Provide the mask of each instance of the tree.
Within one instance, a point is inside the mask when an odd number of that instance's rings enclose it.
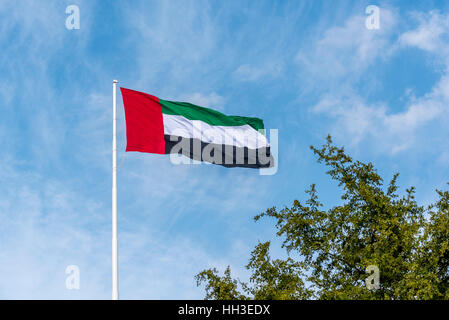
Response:
[[[342,204],[326,210],[318,198],[318,191],[313,183],[307,192],[309,198],[303,203],[295,199],[292,206],[279,210],[274,207],[255,217],[256,221],[262,218],[274,218],[278,236],[283,238],[283,246],[290,258],[272,260],[269,254],[270,242],[260,243],[256,246],[246,267],[251,273],[250,282],[246,283],[231,278],[231,271],[229,266],[222,277],[216,269],[205,270],[196,275],[197,285],[206,284],[206,299],[449,299],[449,192],[437,190],[438,200],[428,207],[419,205],[415,199],[415,187],[408,188],[402,196],[398,195],[397,174],[386,185],[372,164],[353,160],[343,149],[335,146],[328,135],[327,142],[320,148],[311,147],[319,162],[324,164],[330,169],[326,172],[343,189]],[[368,288],[365,281],[369,275],[365,268],[373,265],[379,269],[379,284],[376,290]],[[295,251],[300,258],[295,260],[290,257]]]

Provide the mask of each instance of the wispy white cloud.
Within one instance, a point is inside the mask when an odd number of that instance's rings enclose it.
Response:
[[[104,224],[103,215],[104,209],[100,203],[81,197],[56,180],[50,180],[35,173],[19,172],[14,165],[2,161],[1,166],[6,170],[1,173],[2,180],[7,182],[1,185],[0,213],[1,223],[0,260],[4,263],[0,264],[0,294],[2,298],[30,299],[67,298],[97,298],[104,297],[108,290],[108,283],[105,278],[108,255],[107,241],[100,241],[108,239],[107,224]],[[65,267],[70,264],[77,264],[81,270],[81,283],[83,291],[70,291],[65,288]],[[89,229],[95,226],[96,234],[92,234]]]
[[[218,93],[213,92],[209,94],[203,94],[196,92],[197,93],[188,94],[184,94],[180,96],[178,100],[187,102],[195,104],[201,106],[208,107],[220,110],[224,110],[225,100],[226,99],[222,96],[217,94]]]
[[[130,22],[130,27],[135,36],[130,39],[135,47],[137,60],[139,65],[140,73],[136,83],[137,87],[150,84],[159,86],[164,83],[165,92],[173,94],[173,86],[168,86],[167,82],[174,84],[189,78],[193,81],[198,81],[198,69],[205,58],[209,57],[215,45],[215,29],[210,12],[210,4],[205,1],[201,1],[177,3],[166,1],[154,5],[151,11],[141,9],[138,5],[130,6],[124,10],[125,19]],[[141,2],[139,6],[144,6],[145,2]]]
[[[272,63],[262,66],[257,67],[252,65],[246,64],[240,65],[234,72],[235,78],[236,76],[238,80],[246,82],[251,82],[259,80],[262,78],[267,78],[271,79],[276,77],[282,72],[283,68],[282,64],[278,63],[277,64]]]
[[[442,53],[441,50],[444,49],[444,54],[447,54],[448,43],[445,35],[447,36],[449,25],[449,17],[441,14],[437,11],[431,11],[427,13],[414,12],[411,16],[420,22],[416,29],[405,32],[399,37],[399,43],[404,46],[409,46],[416,47],[423,50]]]
[[[299,50],[295,58],[297,63],[301,66],[301,73],[318,80],[313,82],[317,85],[332,85],[332,83],[351,82],[357,81],[362,72],[363,72],[379,58],[386,58],[391,54],[394,49],[392,35],[397,24],[397,13],[392,9],[383,8],[381,12],[381,17],[382,21],[381,28],[377,30],[370,30],[365,27],[365,21],[366,17],[362,15],[356,15],[349,18],[344,22],[342,26],[337,26],[327,29],[322,36],[309,45]]]
[[[448,18],[435,12],[413,15],[418,17],[420,22],[417,28],[398,34],[394,29],[399,18],[394,12],[382,9],[381,13],[382,21],[380,32],[364,29],[364,17],[358,16],[349,18],[343,27],[335,27],[326,31],[323,37],[316,41],[315,50],[310,51],[304,56],[301,51],[297,57],[299,63],[304,63],[310,72],[319,78],[324,77],[324,87],[327,92],[322,94],[318,102],[310,109],[313,113],[327,116],[335,120],[332,126],[333,133],[348,143],[356,145],[368,138],[381,150],[395,153],[406,149],[418,143],[416,139],[423,135],[425,126],[431,123],[438,126],[441,120],[447,117],[447,106],[449,102],[449,76],[445,72],[430,91],[417,99],[409,88],[403,96],[405,108],[400,111],[383,101],[372,102],[360,92],[358,80],[369,67],[379,66],[409,47],[413,46],[433,53],[445,62],[448,57],[447,44],[444,40],[447,35],[446,27]],[[317,59],[325,62],[319,64]]]

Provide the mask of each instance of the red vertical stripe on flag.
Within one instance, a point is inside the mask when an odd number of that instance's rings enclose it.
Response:
[[[153,96],[145,93],[124,88],[120,88],[122,95],[125,110],[126,126],[127,144],[126,151],[134,151],[161,154],[165,154],[165,146],[162,110],[158,97]]]

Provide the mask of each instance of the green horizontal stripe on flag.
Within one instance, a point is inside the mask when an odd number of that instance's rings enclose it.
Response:
[[[198,106],[190,103],[170,101],[159,99],[159,103],[162,105],[162,114],[173,115],[179,115],[191,120],[200,120],[214,126],[237,126],[248,125],[255,129],[255,130],[264,129],[264,125],[262,120],[258,118],[252,117],[232,116],[228,116],[212,109]]]

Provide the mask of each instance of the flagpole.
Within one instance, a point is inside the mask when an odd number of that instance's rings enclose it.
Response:
[[[113,139],[112,154],[113,158],[112,171],[112,300],[118,300],[118,248],[117,225],[117,179],[116,175],[117,171],[117,162],[116,129],[117,110],[116,103],[116,94],[117,80],[113,80]]]

